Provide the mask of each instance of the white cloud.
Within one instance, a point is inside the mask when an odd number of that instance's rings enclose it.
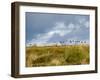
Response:
[[[52,36],[52,34],[46,33],[45,34],[41,34],[37,35],[37,37],[36,38],[31,40],[30,43],[33,44],[35,43],[36,44],[46,43]]]
[[[89,21],[88,21],[84,18],[80,18],[82,19],[78,19],[78,23],[79,21],[80,25],[83,25],[87,28],[89,28]]]
[[[84,23],[85,27],[88,28],[89,28],[89,24],[90,26],[89,21],[88,21]]]
[[[65,29],[66,29],[66,26],[64,22],[56,22],[54,25],[56,26],[52,29],[57,30],[62,29],[60,30]]]
[[[34,44],[45,43],[56,34],[57,34],[62,37],[66,35],[67,35],[72,32],[74,28],[76,28],[75,24],[71,23],[70,22],[67,26],[64,22],[57,22],[53,25],[55,26],[49,31],[43,34],[38,34],[36,38],[30,41],[31,44]]]
[[[55,24],[55,28],[54,26],[53,29],[50,31],[54,34],[60,34],[58,35],[63,36],[67,33],[66,28],[67,28],[64,22],[56,22]]]
[[[74,29],[75,27],[75,25],[71,23],[68,25],[69,30],[70,29]]]
[[[55,26],[52,30],[52,33],[55,33],[61,35],[59,36],[63,36],[71,32],[75,26],[73,26],[75,25],[71,23],[67,25],[63,22],[56,22]]]
[[[79,18],[78,20],[80,24],[82,24],[86,21],[85,18]]]

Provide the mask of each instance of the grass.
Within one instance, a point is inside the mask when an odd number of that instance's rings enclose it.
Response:
[[[26,67],[32,67],[47,66],[54,66],[69,65],[78,65],[85,64],[89,64],[89,59],[90,61],[89,56],[89,45],[68,45],[66,46],[50,46],[38,47],[36,46],[26,47]]]

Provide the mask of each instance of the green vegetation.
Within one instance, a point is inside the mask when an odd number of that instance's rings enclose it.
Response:
[[[89,45],[69,45],[65,46],[48,46],[40,47],[34,46],[30,47],[26,47],[26,67],[34,67],[39,66],[37,67],[42,66],[54,66],[69,65],[76,65],[85,64],[89,64],[89,59],[90,61],[89,56]]]

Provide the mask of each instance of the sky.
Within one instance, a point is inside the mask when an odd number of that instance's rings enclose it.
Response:
[[[89,27],[90,19],[89,15],[85,15],[73,14],[60,14],[56,13],[58,14],[54,13],[37,13],[31,12],[27,12],[25,13],[26,21],[26,44],[45,43],[53,43],[61,41],[70,40],[79,40],[84,41],[84,40],[89,42],[89,32],[90,34],[89,30],[90,26]]]

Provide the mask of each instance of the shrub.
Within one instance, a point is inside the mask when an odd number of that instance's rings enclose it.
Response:
[[[65,50],[65,60],[67,64],[81,64],[82,61],[85,57],[84,53],[80,50],[78,46],[72,46],[72,47]]]

